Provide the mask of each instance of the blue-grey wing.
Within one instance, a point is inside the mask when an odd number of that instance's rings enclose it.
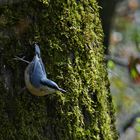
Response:
[[[44,66],[41,59],[37,57],[39,56],[36,55],[30,65],[30,68],[31,66],[29,73],[30,71],[30,78],[31,82],[35,87],[39,87],[40,85],[40,81],[42,78],[46,78],[46,74]]]
[[[44,65],[41,58],[40,57],[40,61],[39,59],[42,69],[42,70],[44,73],[44,75],[45,73],[47,78],[47,73],[46,73]]]
[[[39,60],[37,61],[39,61],[42,68],[42,70],[44,73],[45,75],[46,73],[45,68],[41,58],[41,54],[40,49],[38,44],[35,44],[35,62],[37,57]]]

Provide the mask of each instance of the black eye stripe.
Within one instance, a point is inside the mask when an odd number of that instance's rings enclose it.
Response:
[[[41,81],[41,84],[48,86],[49,88],[58,89],[58,86],[56,85],[51,84],[47,82]]]
[[[58,89],[56,86],[54,86],[47,84],[47,85],[49,88]]]

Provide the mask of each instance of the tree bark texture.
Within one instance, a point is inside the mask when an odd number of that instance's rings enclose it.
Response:
[[[7,4],[0,5],[0,87],[0,140],[116,140],[117,136],[114,121],[114,109],[112,104],[112,100],[109,89],[109,84],[107,76],[106,66],[104,62],[104,51],[102,43],[103,41],[103,34],[99,17],[99,8],[95,0],[49,0],[43,1],[36,0],[32,1],[23,1]],[[42,57],[47,72],[47,76],[67,91],[66,95],[59,92],[43,97],[38,97],[31,95],[28,91],[23,89],[25,87],[24,78],[24,71],[27,65],[23,62],[15,61],[13,56],[25,56],[25,59],[31,61],[34,54],[34,49],[31,44],[35,42],[39,42],[41,47]]]

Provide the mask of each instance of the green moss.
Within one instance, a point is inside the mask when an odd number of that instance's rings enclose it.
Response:
[[[0,8],[2,14],[0,15],[3,20],[0,24],[3,28],[0,34],[0,44],[2,47],[1,54],[2,66],[5,65],[7,69],[11,72],[11,79],[12,83],[9,89],[7,91],[1,83],[0,90],[0,115],[0,133],[1,139],[12,140],[20,139],[21,140],[76,140],[112,140],[117,139],[114,123],[114,110],[112,106],[112,99],[108,90],[109,86],[103,58],[103,50],[102,41],[103,35],[98,12],[99,8],[95,0],[83,0],[79,1],[71,0],[62,0],[38,1],[34,1],[17,3],[12,5],[4,6]],[[22,64],[21,62],[15,62],[12,58],[16,55],[25,55],[30,61],[34,53],[30,46],[34,41],[38,41],[41,45],[42,56],[48,72],[48,77],[57,82],[62,87],[67,90],[67,94],[58,93],[44,97],[36,97],[25,91],[21,93],[19,92],[24,85],[23,75],[26,64]]]

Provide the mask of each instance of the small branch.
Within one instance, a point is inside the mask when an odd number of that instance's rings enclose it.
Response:
[[[12,59],[17,60],[19,60],[23,62],[25,62],[29,64],[30,62],[26,60],[24,60],[24,59],[17,56],[14,56],[16,57]]]

